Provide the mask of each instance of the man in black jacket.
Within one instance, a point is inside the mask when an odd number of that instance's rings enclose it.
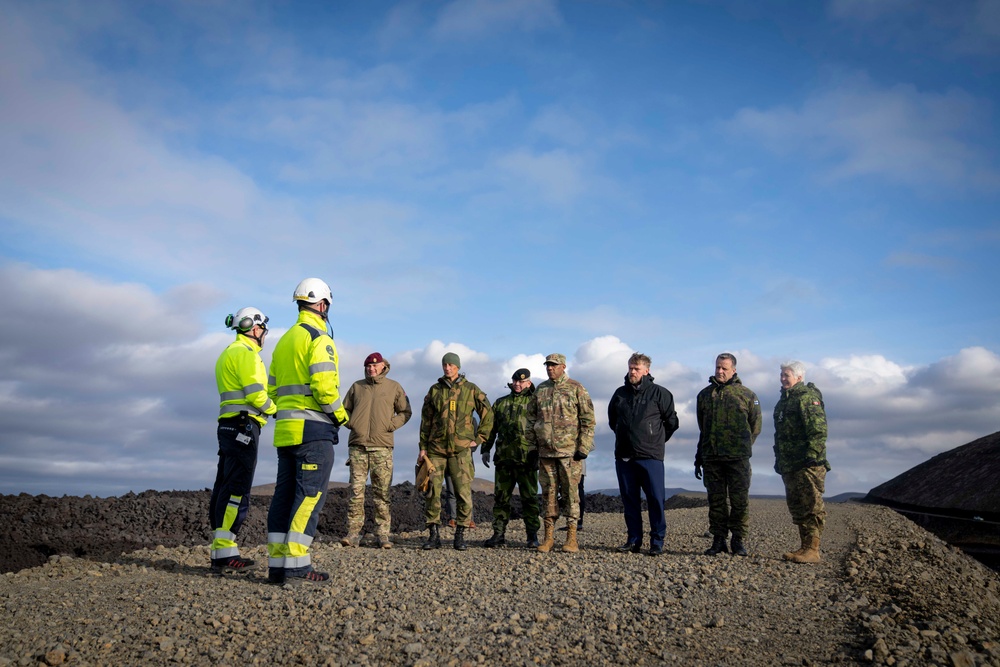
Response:
[[[664,512],[664,468],[663,463],[665,444],[678,428],[678,421],[671,392],[653,382],[654,378],[649,373],[651,359],[642,353],[633,353],[628,362],[628,372],[623,386],[618,388],[611,399],[608,410],[610,427],[615,434],[615,449],[616,469],[628,535],[626,543],[617,549],[622,552],[640,553],[642,542],[641,490],[647,499],[651,541],[649,555],[656,556],[662,554],[666,527]]]

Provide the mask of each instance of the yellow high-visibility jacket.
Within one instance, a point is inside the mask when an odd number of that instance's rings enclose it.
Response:
[[[238,332],[235,340],[222,352],[217,361],[215,369],[216,382],[220,397],[220,408],[219,419],[236,416],[241,412],[245,411],[262,426],[266,423],[266,417],[275,413],[277,409],[267,392],[267,374],[263,363],[259,355],[261,348],[253,339]]]
[[[278,447],[295,445],[318,440],[338,440],[338,427],[349,419],[339,391],[338,354],[333,340],[326,332],[326,325],[322,318],[312,311],[301,310],[295,325],[286,332],[278,342],[273,353],[268,378],[268,395],[277,404],[274,445]]]

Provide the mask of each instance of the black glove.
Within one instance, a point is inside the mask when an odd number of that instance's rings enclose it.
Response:
[[[701,480],[703,476],[702,470],[702,466],[696,462],[695,467],[695,475],[696,479]]]
[[[538,460],[539,458],[537,449],[528,452],[526,462],[529,467],[538,468]]]
[[[490,467],[490,458],[489,451],[485,450],[482,453],[482,460],[485,466],[488,468]]]
[[[586,459],[588,455],[579,451],[576,451],[573,456],[573,461],[578,461]]]

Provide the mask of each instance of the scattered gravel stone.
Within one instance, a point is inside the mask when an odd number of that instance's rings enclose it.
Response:
[[[890,510],[873,505],[831,504],[818,566],[782,562],[781,554],[797,544],[797,533],[782,501],[752,499],[748,558],[705,557],[707,512],[704,506],[669,510],[665,554],[658,558],[616,552],[626,532],[620,513],[588,513],[578,555],[524,549],[522,522],[515,520],[508,529],[508,548],[480,549],[489,529],[472,530],[469,551],[422,551],[423,531],[407,529],[393,536],[397,548],[383,551],[370,542],[357,549],[340,549],[336,530],[313,543],[316,566],[332,575],[328,585],[278,587],[267,584],[263,530],[255,542],[242,535],[243,553],[259,562],[251,571],[214,576],[209,570],[208,529],[190,535],[177,525],[203,526],[205,509],[191,503],[189,520],[159,514],[178,505],[154,494],[107,506],[130,509],[120,529],[97,525],[99,513],[62,517],[64,527],[87,517],[94,535],[130,530],[163,542],[121,552],[101,563],[90,554],[52,553],[36,566],[0,576],[0,665],[249,664],[350,665],[662,665],[801,665],[836,664],[1000,666],[1000,576]],[[33,525],[51,511],[33,499],[6,516],[16,526],[29,514]],[[265,509],[257,505],[250,515],[262,523]]]

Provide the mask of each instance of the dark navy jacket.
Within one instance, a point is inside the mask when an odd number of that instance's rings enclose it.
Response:
[[[626,375],[624,386],[616,390],[608,406],[609,425],[615,434],[615,459],[654,459],[662,461],[664,457],[665,444],[678,428],[678,421],[671,392],[653,382],[654,378],[650,375],[645,375],[637,386],[633,386]]]

